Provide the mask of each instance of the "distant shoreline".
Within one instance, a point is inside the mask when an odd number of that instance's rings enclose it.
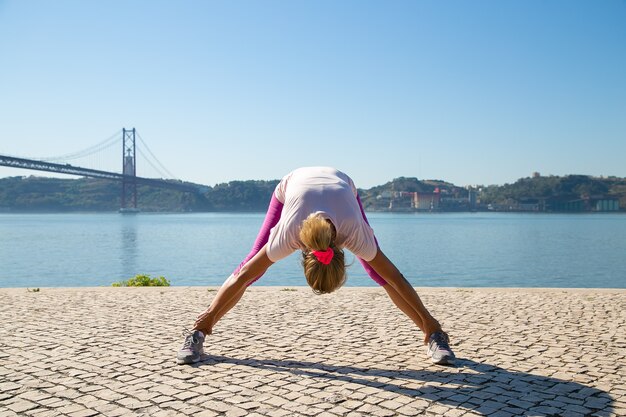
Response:
[[[525,212],[567,213],[594,212],[626,212],[626,178],[571,175],[561,177],[537,175],[526,178],[521,178],[513,184],[461,187],[442,180],[421,180],[414,177],[400,177],[379,186],[358,190],[364,209],[368,212],[416,213],[427,212]],[[125,209],[138,209],[144,212],[217,212],[265,212],[270,198],[278,180],[266,181],[258,180],[236,181],[216,185],[212,187],[190,184],[192,191],[166,189],[151,185],[138,185],[136,206],[127,206],[121,203],[121,184],[114,181],[88,178],[64,179],[31,176],[0,178],[0,212],[115,212],[123,205]]]

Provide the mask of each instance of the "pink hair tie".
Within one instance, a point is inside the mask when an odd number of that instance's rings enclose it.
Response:
[[[331,264],[330,263],[334,256],[334,251],[333,249],[329,247],[324,251],[312,251],[313,255],[318,259],[318,261],[325,265]]]

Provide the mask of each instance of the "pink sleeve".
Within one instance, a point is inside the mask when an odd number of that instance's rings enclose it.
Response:
[[[240,270],[249,260],[255,256],[268,241],[271,229],[277,224],[280,219],[284,204],[280,202],[273,192],[266,216],[261,228],[250,252],[235,270],[232,274],[237,274]],[[252,283],[259,279],[263,275],[260,275],[251,282]]]

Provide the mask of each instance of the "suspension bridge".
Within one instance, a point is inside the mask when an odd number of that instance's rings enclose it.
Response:
[[[122,183],[120,201],[120,212],[125,213],[138,212],[137,203],[137,185],[141,184],[157,187],[173,189],[186,192],[199,193],[202,187],[178,180],[156,157],[138,133],[135,128],[129,129],[125,128],[99,143],[81,151],[54,157],[26,158],[4,155],[0,155],[0,166],[83,176],[118,181]],[[81,165],[100,165],[110,157],[104,156],[120,144],[120,133],[121,135],[121,154],[122,158],[121,171],[74,165],[76,160],[82,161]],[[137,152],[144,159],[161,178],[153,178],[137,175]],[[137,137],[143,147],[137,147]]]

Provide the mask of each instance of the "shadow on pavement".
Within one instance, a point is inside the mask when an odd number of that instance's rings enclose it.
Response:
[[[203,361],[191,366],[198,367],[209,366],[215,363],[227,363],[318,379],[341,381],[375,388],[415,398],[420,398],[439,403],[468,410],[484,415],[489,415],[501,410],[518,416],[560,416],[564,415],[579,416],[591,415],[601,417],[612,415],[613,399],[608,393],[579,383],[517,371],[510,371],[500,367],[465,359],[458,359],[454,371],[447,367],[433,365],[432,370],[397,370],[330,365],[324,363],[286,360],[242,359],[213,355],[204,355]],[[425,386],[415,389],[408,389],[397,382],[421,381]],[[392,380],[384,382],[377,381],[382,377]]]

